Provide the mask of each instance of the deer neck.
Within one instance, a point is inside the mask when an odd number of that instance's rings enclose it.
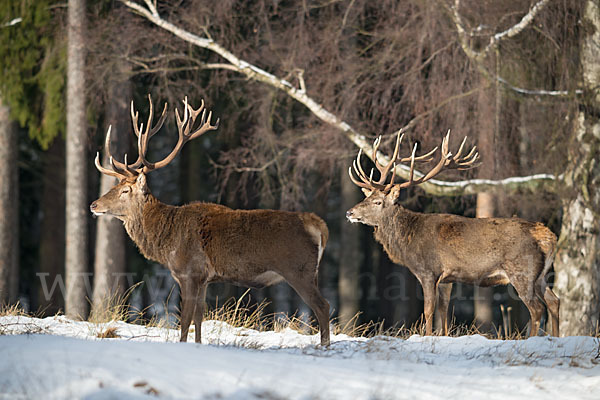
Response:
[[[409,266],[413,252],[410,250],[415,246],[414,239],[419,236],[416,235],[420,225],[421,214],[407,210],[398,205],[391,209],[382,216],[382,222],[379,226],[375,227],[375,239],[381,243],[391,260],[395,263]]]
[[[166,227],[173,225],[176,212],[175,211],[176,207],[165,204],[156,199],[152,194],[148,194],[146,200],[136,213],[128,218],[124,223],[125,228],[129,236],[136,244],[142,254],[147,258],[160,263],[166,266],[166,261],[164,255],[169,253],[172,249],[172,242],[169,231]]]

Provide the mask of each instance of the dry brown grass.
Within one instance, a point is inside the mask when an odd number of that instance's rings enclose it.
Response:
[[[220,321],[234,327],[250,329],[258,331],[271,331],[280,332],[286,329],[292,329],[302,334],[313,335],[318,333],[318,325],[313,317],[309,317],[303,314],[266,313],[269,304],[266,300],[256,303],[251,300],[248,289],[239,299],[231,298],[222,304],[208,310],[204,320]],[[361,313],[359,312],[344,325],[336,319],[331,320],[332,333],[336,335],[343,334],[352,337],[366,337],[385,336],[405,339],[415,335],[425,336],[425,324],[422,318],[418,321],[409,326],[401,325],[394,325],[386,327],[385,321],[370,321],[363,323],[359,323]],[[126,321],[143,325],[148,327],[167,328],[172,327],[167,320],[154,317],[147,319],[143,319],[144,311],[133,311],[128,303],[128,299],[132,292],[138,285],[134,285],[123,295],[108,300],[102,308],[95,308],[90,315],[88,321],[98,325],[112,321]],[[469,325],[456,323],[455,319],[450,319],[449,324],[449,331],[448,336],[453,337],[476,334],[492,339],[521,340],[527,337],[524,331],[516,329],[506,329],[501,325],[492,332],[485,332],[473,323]],[[510,321],[510,309],[502,309],[505,321]],[[442,336],[442,330],[435,330],[433,336]],[[600,330],[595,335],[600,338]]]
[[[134,290],[141,285],[141,282],[130,287],[122,294],[114,294],[110,297],[105,299],[98,305],[92,305],[90,313],[87,320],[92,323],[99,324],[114,321],[134,321],[141,317],[144,312],[140,311],[134,310],[129,303],[129,299]]]
[[[265,311],[269,304],[266,300],[255,304],[250,304],[250,296],[246,301],[245,299],[250,290],[249,288],[239,299],[230,298],[222,305],[213,309],[208,310],[205,316],[205,320],[212,320],[224,322],[234,327],[253,329],[259,331],[263,331],[270,330],[273,325],[270,316],[273,314],[267,314]]]
[[[20,334],[28,334],[43,333],[46,331],[42,327],[35,323],[28,322],[28,323],[13,322],[7,323],[3,321],[0,325],[0,335],[8,335],[17,333]],[[16,304],[8,305],[4,304],[0,305],[0,317],[38,317],[41,313],[29,313],[23,308],[19,302],[15,303]]]
[[[11,305],[1,304],[0,305],[0,316],[30,316],[30,314],[26,312],[19,302],[16,303]]]
[[[117,332],[117,328],[115,327],[109,327],[104,330],[98,333],[97,333],[96,337],[104,339],[109,338],[119,338],[120,336]]]
[[[259,331],[271,331],[280,332],[286,329],[292,329],[302,334],[313,335],[318,334],[318,325],[314,318],[301,314],[267,313],[269,302],[264,300],[258,303],[253,302],[249,295],[249,289],[237,299],[231,298],[222,304],[209,309],[204,319],[224,322],[231,326]],[[134,310],[129,303],[129,297],[140,284],[135,284],[122,295],[109,298],[99,307],[93,307],[88,320],[93,325],[91,334],[100,338],[115,337],[117,329],[106,325],[114,321],[122,321],[154,328],[174,328],[169,322],[170,318],[159,318],[154,316],[149,319],[144,317],[146,310]],[[425,336],[425,326],[423,318],[409,326],[403,325],[386,326],[385,321],[371,321],[359,323],[361,313],[359,312],[345,324],[336,319],[330,320],[331,332],[335,335],[343,334],[352,337],[364,337],[385,336],[405,339],[415,335]],[[511,308],[501,308],[504,324],[494,328],[493,332],[482,331],[476,324],[458,324],[454,318],[449,321],[449,337],[456,337],[477,334],[491,339],[522,340],[527,338],[526,329],[520,330],[513,328],[506,329],[506,326],[512,326],[510,313]],[[27,312],[18,304],[0,306],[0,316],[36,316]],[[600,325],[590,336],[600,338]],[[435,330],[433,336],[442,336],[441,330]]]

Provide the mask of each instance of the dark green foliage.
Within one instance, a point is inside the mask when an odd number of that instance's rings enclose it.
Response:
[[[57,135],[64,132],[65,122],[65,103],[64,99],[65,77],[65,47],[55,28],[60,25],[52,11],[52,2],[47,0],[0,0],[0,68],[2,79],[0,79],[0,92],[4,101],[10,106],[12,115],[23,127],[28,126],[30,137],[46,149]],[[22,18],[19,23],[8,24],[18,18]]]

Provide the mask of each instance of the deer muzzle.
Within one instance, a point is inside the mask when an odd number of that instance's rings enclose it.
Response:
[[[97,201],[94,201],[90,206],[90,211],[96,216],[102,215],[105,213],[103,212],[98,211],[98,206]]]
[[[346,217],[350,222],[354,223],[356,222],[360,222],[360,219],[356,217],[355,216],[352,208],[346,212]]]

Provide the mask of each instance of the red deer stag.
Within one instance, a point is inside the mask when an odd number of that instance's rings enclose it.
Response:
[[[169,164],[176,156],[186,142],[218,128],[218,123],[211,125],[212,111],[207,114],[203,103],[196,111],[184,100],[183,119],[175,109],[179,137],[174,149],[162,161],[151,162],[146,159],[149,139],[160,129],[166,118],[167,103],[157,124],[153,127],[152,101],[149,95],[150,109],[146,127],[138,126],[138,114],[131,105],[131,115],[138,146],[138,159],[130,165],[125,154],[124,162],[116,161],[110,154],[110,127],[106,137],[105,150],[110,159],[110,168],[102,167],[97,153],[95,163],[99,172],[119,178],[119,183],[103,196],[90,205],[93,214],[113,216],[123,221],[126,231],[144,256],[168,267],[181,289],[181,341],[186,341],[192,318],[196,322],[195,341],[201,342],[201,325],[205,309],[205,294],[208,283],[220,281],[251,287],[263,287],[286,280],[314,312],[318,321],[322,345],[329,345],[329,305],[319,291],[317,280],[318,268],[328,237],[328,229],[324,221],[312,213],[289,212],[272,210],[234,210],[222,205],[198,202],[181,206],[164,205],[150,193],[145,174]],[[193,128],[197,117],[201,112],[201,117],[197,128]]]
[[[545,277],[552,265],[557,243],[556,236],[546,227],[540,223],[533,223],[517,218],[471,218],[446,214],[423,214],[405,209],[398,202],[400,191],[404,188],[422,183],[434,177],[444,169],[468,169],[474,167],[479,157],[475,147],[463,157],[464,139],[455,156],[448,152],[449,134],[442,140],[440,161],[428,172],[415,178],[414,163],[431,161],[437,148],[422,156],[415,156],[416,146],[409,157],[400,158],[398,153],[403,136],[398,136],[392,158],[386,167],[375,161],[380,177],[378,181],[373,181],[372,172],[369,177],[361,167],[360,151],[353,165],[354,171],[360,180],[355,178],[350,167],[350,177],[355,184],[362,188],[366,198],[347,212],[346,216],[352,222],[358,222],[374,227],[376,240],[380,242],[393,262],[408,267],[421,283],[424,294],[424,312],[427,336],[432,334],[432,322],[437,298],[444,334],[448,334],[447,313],[453,281],[486,286],[512,284],[530,312],[530,335],[537,334],[545,303],[552,318],[552,335],[559,336],[559,300],[547,285]],[[395,185],[393,169],[390,182],[386,183],[389,172],[398,163],[410,163],[409,180]],[[372,159],[377,160],[376,156],[381,140],[375,140]]]

